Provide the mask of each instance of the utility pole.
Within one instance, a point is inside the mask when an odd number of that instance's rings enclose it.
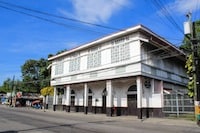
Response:
[[[15,76],[13,76],[12,86],[10,87],[12,87],[11,90],[12,88],[11,93],[11,99],[10,106],[12,107],[13,102],[12,104],[13,99],[12,96],[14,88],[14,84]]]
[[[198,53],[198,39],[196,38],[195,23],[196,22],[192,22],[191,17],[191,13],[189,13],[186,15],[188,19],[188,21],[184,23],[184,31],[187,37],[188,33],[189,34],[192,36],[189,38],[191,43],[192,54],[193,58],[193,70],[194,86],[194,99],[195,111],[195,115],[197,122],[197,123],[200,127],[200,69],[199,67],[200,61]]]

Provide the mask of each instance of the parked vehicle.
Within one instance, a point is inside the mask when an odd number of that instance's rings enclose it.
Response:
[[[42,105],[40,100],[36,100],[32,102],[32,107],[38,109],[42,109]]]

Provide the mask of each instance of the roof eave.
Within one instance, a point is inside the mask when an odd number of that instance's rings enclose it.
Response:
[[[106,41],[111,40],[111,39],[116,37],[119,36],[128,34],[138,30],[138,29],[142,28],[142,25],[137,25],[137,26],[124,30],[117,32],[107,36],[101,38],[86,44],[80,46],[76,48],[69,50],[57,55],[53,56],[47,59],[50,61],[53,60],[57,58],[59,58],[63,56],[67,55],[73,52],[81,50],[92,46],[96,44],[102,43]]]

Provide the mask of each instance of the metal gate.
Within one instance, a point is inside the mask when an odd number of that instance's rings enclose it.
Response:
[[[189,113],[194,113],[194,102],[192,98],[191,98],[186,94],[181,94],[177,92],[175,92],[168,94],[164,93],[164,106],[163,111],[164,113],[177,114],[178,117],[180,115],[178,114]]]

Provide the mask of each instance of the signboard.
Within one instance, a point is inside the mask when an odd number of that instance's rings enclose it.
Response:
[[[197,121],[200,121],[200,101],[195,101],[195,114]]]

